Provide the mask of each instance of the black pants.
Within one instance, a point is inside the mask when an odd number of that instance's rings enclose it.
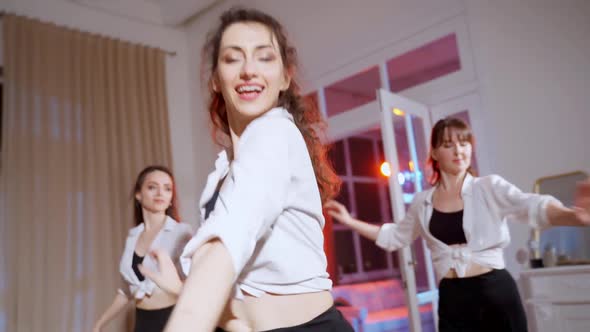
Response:
[[[344,318],[341,313],[337,310],[335,306],[332,307],[320,315],[310,321],[300,325],[289,327],[274,329],[265,332],[354,332],[353,328],[350,325]],[[225,332],[222,328],[217,328],[214,332]]]
[[[135,327],[134,332],[162,332],[170,316],[174,306],[170,306],[165,308],[153,310],[147,310],[136,308]]]
[[[526,316],[520,298],[515,281],[507,271],[503,269],[489,272],[475,277],[448,279],[442,279],[439,288],[439,332],[493,332],[527,332]]]

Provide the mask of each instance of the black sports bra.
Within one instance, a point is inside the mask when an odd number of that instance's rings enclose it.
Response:
[[[433,211],[429,226],[430,233],[435,237],[447,245],[460,244],[465,244],[467,242],[463,228],[463,210],[452,212],[441,212],[433,208]]]
[[[144,256],[139,256],[134,250],[133,255],[132,264],[132,268],[136,275],[139,280],[141,281],[145,280],[145,278],[143,274],[139,271],[138,266],[138,265],[142,263],[144,259]]]

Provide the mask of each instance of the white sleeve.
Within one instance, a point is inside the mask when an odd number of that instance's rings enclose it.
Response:
[[[544,228],[549,226],[546,210],[548,203],[552,202],[556,204],[561,205],[560,201],[549,195],[543,195],[531,193],[525,193],[515,186],[500,176],[496,175],[492,175],[485,178],[491,187],[490,192],[494,202],[499,211],[500,215],[504,218],[508,218],[531,226],[535,228]]]
[[[178,272],[181,279],[184,280],[185,278],[182,267],[180,263],[180,256],[187,243],[189,242],[193,234],[192,226],[187,223],[181,223],[180,226],[181,228],[179,237],[177,238],[177,242],[173,251],[172,259],[173,259],[176,268]]]
[[[378,234],[376,241],[376,245],[387,251],[394,251],[409,245],[416,239],[419,234],[419,205],[423,204],[423,200],[417,196],[414,197],[409,209],[403,219],[395,223],[389,223],[383,224]]]
[[[210,240],[219,239],[224,245],[231,256],[236,279],[254,251],[256,243],[270,228],[284,208],[291,176],[289,158],[289,137],[293,135],[301,135],[294,123],[284,118],[259,118],[251,123],[240,138],[235,159],[231,163],[229,172],[219,191],[219,195],[214,209],[205,223],[201,226],[185,248],[181,256],[181,261],[184,271],[188,276],[192,256],[197,249]]]

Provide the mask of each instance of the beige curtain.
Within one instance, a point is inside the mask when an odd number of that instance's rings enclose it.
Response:
[[[17,16],[5,15],[2,19],[4,29],[5,75],[0,180],[0,330],[13,332],[64,331],[90,331],[93,322],[112,300],[119,284],[118,263],[128,229],[133,225],[131,191],[137,173],[146,165],[156,163],[171,166],[170,140],[165,85],[165,54],[159,50],[80,32]],[[130,324],[121,318],[106,331],[120,331]]]

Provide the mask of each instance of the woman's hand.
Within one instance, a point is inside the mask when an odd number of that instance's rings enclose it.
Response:
[[[590,225],[590,178],[586,180],[578,183],[576,191],[573,210],[577,220],[581,225]]]
[[[163,290],[174,295],[178,296],[182,289],[183,284],[178,274],[174,263],[169,255],[165,251],[159,250],[155,250],[149,253],[158,263],[159,271],[155,271],[145,268],[143,264],[138,266],[141,273],[146,277],[150,279],[155,283]]]
[[[362,236],[374,242],[377,239],[381,226],[379,225],[369,223],[353,218],[349,213],[346,207],[337,201],[332,200],[323,205],[327,213],[335,219],[353,230],[357,232]]]
[[[348,225],[353,219],[344,205],[334,200],[331,200],[324,205],[324,207],[328,214],[343,224]]]

